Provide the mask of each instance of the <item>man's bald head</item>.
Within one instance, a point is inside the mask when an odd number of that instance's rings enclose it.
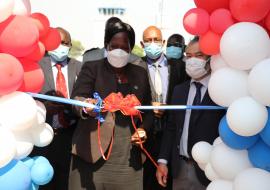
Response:
[[[150,26],[146,28],[143,33],[143,42],[153,42],[151,41],[158,42],[162,42],[162,33],[160,29],[155,26]]]

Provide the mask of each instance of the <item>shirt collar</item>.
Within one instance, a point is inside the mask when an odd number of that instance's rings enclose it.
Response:
[[[58,64],[61,64],[62,66],[63,67],[64,67],[68,65],[67,58],[66,60]],[[51,61],[51,65],[52,67],[56,66],[57,62],[55,62],[52,58]]]
[[[202,79],[198,81],[197,81],[193,79],[192,78],[190,84],[192,84],[194,82],[200,82],[204,87],[208,88],[208,84],[210,79],[211,74],[208,75]]]
[[[164,54],[165,53],[162,53],[159,59],[155,61],[151,60],[152,59],[147,58],[147,63],[152,66],[154,66],[156,62],[159,62],[159,64],[162,68],[162,66],[167,66],[168,62],[167,64],[167,60]]]

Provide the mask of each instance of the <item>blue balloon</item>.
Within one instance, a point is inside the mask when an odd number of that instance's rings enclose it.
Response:
[[[44,185],[50,182],[53,176],[54,172],[53,168],[52,167],[49,163],[43,162],[35,162],[31,169],[31,174],[32,180],[35,184],[40,185]]]
[[[29,190],[31,187],[31,177],[29,168],[20,161],[14,160],[12,160],[9,164],[2,168],[0,168],[0,189],[3,190]]]
[[[241,136],[233,132],[228,125],[227,120],[225,115],[220,122],[219,127],[219,134],[224,143],[231,148],[240,150],[247,149],[254,145],[258,140],[259,139],[259,135],[251,136],[249,137]]]
[[[31,186],[31,190],[38,190],[39,189],[39,185],[38,185],[34,183],[32,183]]]
[[[263,169],[268,171],[269,173],[270,171],[270,147],[261,140],[259,140],[254,146],[249,149],[248,148],[248,153],[249,159],[251,162],[255,167]]]
[[[264,128],[260,134],[261,137],[264,142],[269,146],[270,146],[270,108],[268,108],[268,120],[265,127]]]
[[[30,169],[31,169],[31,168],[34,164],[34,160],[32,158],[28,157],[25,158],[21,160],[24,164],[25,165]]]
[[[36,156],[32,158],[35,162],[36,163],[44,163],[44,162],[50,165],[50,164],[47,158],[42,156]]]

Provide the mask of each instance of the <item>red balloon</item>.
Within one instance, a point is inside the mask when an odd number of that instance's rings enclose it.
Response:
[[[233,16],[233,17],[239,21],[246,22],[258,22],[264,18],[268,13],[270,10],[270,1],[268,0],[231,0],[230,3],[230,9]]]
[[[265,26],[268,30],[269,32],[270,30],[270,12],[269,12],[265,19]]]
[[[41,37],[45,36],[48,32],[49,31],[50,23],[48,19],[44,14],[40,13],[34,13],[29,16],[33,19],[34,23],[37,27],[38,28],[40,37]]]
[[[39,93],[41,90],[43,86],[44,82],[44,74],[38,63],[35,62],[30,60],[24,59],[20,59],[22,63],[24,71],[23,83],[22,84],[18,90],[19,91],[28,92]]]
[[[27,59],[33,60],[34,61],[38,61],[42,59],[45,53],[45,49],[44,45],[40,42],[38,42],[38,46],[35,50],[25,57]]]
[[[221,8],[229,9],[229,0],[194,0],[195,3],[198,8],[200,8],[204,9],[210,13],[211,13],[215,10]]]
[[[61,38],[60,34],[58,30],[54,28],[50,28],[49,31],[46,36],[42,37],[40,40],[44,45],[47,51],[50,51],[55,49],[59,46],[61,42]]]
[[[208,31],[209,27],[209,14],[204,9],[196,8],[192,8],[194,9],[190,9],[184,16],[183,21],[184,28],[187,29],[185,30],[191,34],[196,35],[202,35],[206,33]]]
[[[235,22],[232,16],[230,11],[226,9],[217,9],[211,14],[210,19],[210,26],[213,32],[217,33],[218,34],[223,34],[225,30],[235,23]]]
[[[200,48],[202,52],[208,55],[214,55],[219,54],[220,50],[220,45],[221,35],[217,34],[210,30],[204,35],[200,36],[200,40],[199,41]]]
[[[17,90],[21,85],[23,81],[23,68],[20,62],[16,58],[11,55],[2,53],[0,53],[0,95],[5,95]]]
[[[16,16],[12,16],[0,24],[0,50],[3,52],[8,53],[15,56],[16,57],[23,57],[30,53],[37,47],[37,43],[39,38],[39,33],[37,28],[33,23],[31,19],[25,16],[22,16],[18,15]]]

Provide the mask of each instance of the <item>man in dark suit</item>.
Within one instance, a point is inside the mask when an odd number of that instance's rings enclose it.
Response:
[[[170,111],[168,118],[168,124],[163,136],[161,149],[158,162],[161,169],[157,171],[156,175],[159,182],[162,186],[166,186],[168,169],[167,165],[170,161],[172,167],[173,183],[173,190],[204,190],[209,182],[206,178],[205,175],[192,158],[191,151],[194,144],[200,141],[204,141],[212,143],[218,135],[218,123],[225,113],[221,110],[188,110],[184,111]],[[207,89],[208,83],[210,76],[209,56],[201,52],[198,41],[200,39],[196,36],[189,44],[186,49],[186,72],[192,79],[188,81],[176,86],[173,93],[171,101],[171,105],[216,105],[210,98]]]
[[[47,111],[46,120],[54,129],[54,138],[51,144],[46,147],[40,148],[35,148],[32,155],[41,155],[47,157],[54,169],[54,176],[51,182],[44,186],[40,186],[40,189],[49,190],[53,190],[68,189],[68,178],[72,135],[77,122],[77,117],[72,112],[71,107],[63,104],[47,101],[43,101]],[[69,50],[72,47],[70,34],[63,28],[57,28],[61,36],[61,44],[56,50],[48,52],[48,53],[39,63],[40,66],[44,73],[45,83],[41,92],[43,94],[62,97],[69,98],[74,84],[82,66],[82,63],[68,57]]]

